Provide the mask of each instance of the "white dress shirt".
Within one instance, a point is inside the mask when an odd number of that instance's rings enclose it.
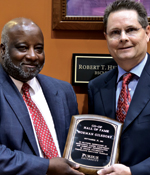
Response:
[[[134,92],[138,83],[138,82],[143,70],[148,58],[148,55],[146,54],[145,58],[137,65],[132,69],[129,71],[134,74],[134,75],[132,79],[129,83],[128,85],[131,97],[131,99],[132,99]],[[122,78],[121,80],[122,75],[125,75],[123,74],[128,73],[124,70],[118,65],[118,75],[117,82],[116,97],[116,110],[117,108],[119,96],[122,88]]]
[[[41,87],[37,79],[34,76],[34,78],[27,82],[30,86],[31,88],[29,90],[31,98],[33,101],[37,106],[45,120],[48,127],[55,143],[56,147],[58,151],[59,156],[61,156],[59,147],[58,142],[57,136],[55,130],[52,116],[49,108],[45,98]],[[30,117],[31,121],[35,137],[39,152],[41,158],[42,156],[43,158],[43,154],[37,138],[37,137],[32,120],[31,115]],[[17,87],[20,93],[22,94],[21,88],[22,88],[23,83],[11,77],[12,80]]]

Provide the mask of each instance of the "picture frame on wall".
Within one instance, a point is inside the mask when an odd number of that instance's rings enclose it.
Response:
[[[55,30],[103,30],[103,17],[104,11],[107,5],[108,5],[115,0],[52,0],[52,29]],[[141,2],[145,7],[147,11],[148,15],[148,20],[150,23],[150,1],[148,0],[135,0]]]

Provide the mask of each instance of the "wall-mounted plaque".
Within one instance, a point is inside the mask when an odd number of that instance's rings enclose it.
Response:
[[[119,142],[122,128],[123,124],[115,120],[111,119],[107,117],[96,115],[74,115],[76,116],[72,116],[72,118],[68,135],[67,139],[63,156],[64,157],[71,161],[80,165],[79,171],[86,173],[84,174],[89,174],[96,175],[98,170],[102,169],[111,165],[115,163],[117,163],[118,159],[119,149]]]
[[[73,69],[72,78],[72,84],[74,85],[81,84],[85,84],[89,83],[89,81],[98,76],[116,67],[117,65],[113,58],[112,58],[110,54],[73,54],[73,66],[72,71]]]

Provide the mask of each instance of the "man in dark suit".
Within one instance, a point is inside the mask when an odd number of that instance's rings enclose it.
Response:
[[[150,32],[150,28],[148,24],[146,10],[141,3],[129,0],[117,0],[106,8],[104,16],[104,27],[105,29],[104,34],[106,38],[109,51],[112,56],[117,63],[118,67],[98,77],[91,81],[88,86],[89,98],[89,113],[105,116],[116,119],[116,113],[118,121],[124,122],[121,138],[119,163],[98,171],[98,174],[103,175],[109,174],[114,175],[150,175],[150,146],[149,148],[150,140],[150,56],[147,52],[147,43],[149,42]],[[122,75],[132,73],[132,78],[127,86],[126,92],[130,92],[131,101],[128,103],[129,105],[128,111],[124,112],[124,108],[121,108],[122,112],[127,116],[122,120],[118,117],[118,110],[120,109],[119,102],[122,86]]]
[[[61,157],[63,153],[64,148],[70,122],[72,115],[78,114],[76,97],[72,87],[69,83],[46,76],[38,74],[41,70],[44,64],[45,57],[44,54],[44,40],[42,32],[38,26],[31,20],[24,18],[17,18],[8,22],[4,27],[2,33],[1,54],[0,77],[0,174],[6,175],[10,174],[15,175],[56,175],[54,174],[62,175],[69,174],[80,175],[84,174],[77,171],[79,166]],[[23,83],[27,83],[29,86],[29,92],[32,100],[36,105],[40,111],[41,114],[46,122],[44,129],[47,127],[51,134],[53,139],[57,154],[57,157],[49,158],[43,149],[37,133],[30,109],[27,104],[28,103],[22,99],[22,87]],[[42,135],[44,131],[42,129]]]

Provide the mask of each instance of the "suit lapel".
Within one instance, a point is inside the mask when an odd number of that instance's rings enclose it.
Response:
[[[118,72],[116,67],[109,75],[105,81],[105,85],[104,86],[101,90],[102,99],[103,101],[106,114],[106,116],[110,116],[108,117],[115,119],[116,117],[116,99],[115,101],[116,97],[116,84],[117,76]]]
[[[37,146],[34,135],[30,119],[28,112],[28,111],[24,102],[21,95],[16,87],[10,78],[4,71],[0,70],[1,76],[0,75],[0,79],[3,73],[5,76],[5,78],[3,85],[2,83],[3,91],[4,95],[8,103],[11,107],[13,111],[18,119],[23,128],[34,151],[36,155],[40,155],[39,154]],[[6,80],[7,78],[7,81],[5,81]],[[15,123],[14,124],[15,126]]]
[[[66,130],[65,126],[64,121],[65,123],[64,107],[63,109],[64,106],[62,100],[59,95],[59,94],[54,95],[56,96],[51,96],[52,101],[51,99],[50,101],[48,100],[49,107],[51,110],[52,115],[54,123],[57,136],[59,144],[59,146],[62,154],[63,150],[62,144],[64,137],[65,139],[65,128]]]
[[[127,115],[124,123],[122,132],[124,132],[127,127],[131,124],[140,113],[143,109],[150,99],[150,57],[148,57],[148,60],[142,73],[138,83],[132,99]]]
[[[59,145],[61,153],[63,153],[63,147],[62,142],[63,144],[63,140],[65,137],[65,133],[64,131],[66,130],[64,122],[65,122],[65,107],[63,103],[62,99],[59,93],[58,88],[56,88],[52,82],[45,80],[39,76],[37,78],[40,83],[45,97],[48,104],[49,108],[51,112],[54,123],[54,125],[56,132]]]

